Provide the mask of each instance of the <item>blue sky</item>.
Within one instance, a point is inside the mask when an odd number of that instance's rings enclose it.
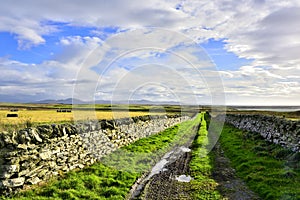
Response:
[[[234,52],[229,52],[225,50],[224,46],[225,44],[224,40],[216,40],[210,39],[206,42],[201,44],[201,47],[204,48],[207,53],[211,58],[212,60],[220,70],[237,70],[242,66],[252,64],[250,63],[254,60],[252,59],[239,58],[236,54],[232,53]]]
[[[0,102],[29,102],[46,99],[62,99],[74,97],[84,100],[116,100],[125,101],[129,99],[139,100],[144,99],[154,101],[178,101],[184,103],[242,105],[299,105],[300,93],[300,29],[298,25],[300,18],[300,2],[294,1],[285,2],[277,1],[219,1],[215,0],[193,1],[189,0],[153,1],[146,4],[138,0],[89,1],[60,1],[59,6],[50,2],[41,2],[33,0],[26,0],[21,3],[13,1],[4,2],[0,9]]]

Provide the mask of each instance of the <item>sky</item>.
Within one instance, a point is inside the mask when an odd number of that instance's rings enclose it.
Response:
[[[87,101],[96,100],[108,100],[114,102],[129,102],[133,100],[146,100],[160,102],[179,102],[183,104],[265,105],[300,105],[300,0],[289,1],[269,0],[200,0],[152,0],[147,2],[138,0],[71,0],[50,1],[42,0],[11,0],[1,2],[0,13],[0,102],[32,102],[47,99],[57,99],[76,98]]]

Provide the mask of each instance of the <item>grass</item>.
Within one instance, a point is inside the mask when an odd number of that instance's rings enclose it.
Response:
[[[191,176],[195,179],[191,181],[191,189],[192,187],[191,196],[195,199],[222,199],[221,195],[217,190],[217,183],[211,177],[213,168],[211,154],[207,153],[206,147],[209,143],[207,127],[207,123],[205,119],[206,118],[204,113],[201,113],[201,125],[197,135],[192,145],[192,157],[190,162],[190,166]]]
[[[260,195],[264,199],[300,199],[300,153],[294,153],[278,145],[267,142],[259,135],[255,133],[246,132],[225,124],[220,139],[221,144],[225,152],[225,155],[230,158],[233,167],[236,169],[237,175],[241,177],[253,191]]]
[[[101,163],[97,163],[91,166],[87,167],[80,171],[73,171],[66,174],[58,180],[54,179],[48,182],[46,185],[34,188],[15,195],[12,199],[20,199],[24,200],[35,199],[119,199],[125,199],[131,187],[134,183],[144,172],[149,170],[152,165],[159,154],[168,151],[172,144],[177,144],[185,140],[181,137],[184,137],[190,133],[193,126],[199,124],[199,117],[192,121],[187,121],[163,131],[158,134],[142,139],[131,144],[104,158]]]
[[[123,199],[127,194],[131,185],[133,184],[139,175],[138,173],[131,173],[117,170],[106,166],[100,163],[91,166],[86,168],[82,171],[73,171],[68,173],[60,180],[54,180],[45,186],[29,190],[14,197],[13,199],[54,199]]]

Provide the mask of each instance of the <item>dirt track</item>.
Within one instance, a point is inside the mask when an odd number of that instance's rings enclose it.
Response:
[[[174,162],[167,165],[162,172],[153,176],[146,186],[144,192],[142,199],[152,200],[157,199],[191,199],[188,193],[186,187],[190,184],[183,182],[178,182],[176,179],[177,176],[182,175],[189,174],[189,166],[188,166],[191,156],[189,152],[186,152],[181,156]]]
[[[172,200],[181,199],[192,199],[187,191],[190,191],[189,183],[176,181],[176,177],[180,175],[189,175],[189,162],[191,158],[191,152],[186,152],[176,160],[176,161],[165,166],[163,171],[158,174],[154,175],[148,182],[145,188],[141,199],[152,200],[168,199]],[[256,200],[260,199],[257,195],[250,190],[242,180],[235,175],[235,170],[230,167],[230,160],[224,156],[224,154],[218,142],[213,150],[216,157],[215,168],[213,172],[213,179],[215,179],[219,185],[218,186],[218,190],[222,195],[224,199],[237,200]]]

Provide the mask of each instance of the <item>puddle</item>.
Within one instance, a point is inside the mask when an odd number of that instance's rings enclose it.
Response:
[[[168,159],[174,152],[174,150],[171,151],[165,154],[162,158],[163,159]]]
[[[189,176],[183,175],[179,175],[181,176],[176,176],[176,180],[180,182],[189,182],[193,179],[192,178],[189,174]]]
[[[182,146],[180,147],[181,151],[186,152],[191,152],[191,149],[190,149],[186,147]]]
[[[168,168],[167,170],[166,165],[174,162],[181,156],[185,153],[190,151],[192,150],[184,146],[180,146],[182,147],[177,147],[170,151],[165,154],[160,161],[156,163],[156,164],[152,169],[148,176],[145,177],[140,180],[132,191],[130,199],[134,199],[140,195],[148,181],[155,175],[160,173],[161,172],[168,171]],[[175,178],[179,181],[182,182],[191,182],[189,181],[193,179],[189,176],[182,175]]]
[[[164,166],[169,162],[165,159],[163,159],[159,161],[152,169],[150,175],[146,178],[149,179],[154,175],[157,174],[162,171],[164,170]]]

